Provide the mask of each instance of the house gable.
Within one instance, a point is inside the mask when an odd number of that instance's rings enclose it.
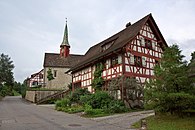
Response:
[[[150,25],[151,29],[155,34],[158,41],[162,47],[163,48],[167,46],[166,42],[163,37],[151,14],[149,14],[135,23],[127,27],[121,31],[112,36],[105,40],[91,47],[84,56],[80,63],[71,68],[70,71],[74,72],[91,65],[95,63],[109,55],[118,51],[121,51],[125,45],[132,41],[140,32],[140,31],[145,25],[147,23]]]

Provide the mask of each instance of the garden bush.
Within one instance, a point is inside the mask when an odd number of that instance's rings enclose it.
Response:
[[[78,88],[80,89],[76,89],[72,94],[70,98],[70,100],[72,103],[76,103],[80,104],[81,102],[80,101],[80,97],[85,95],[89,95],[91,93],[86,89]]]
[[[92,94],[91,94],[85,89],[77,89],[77,90],[73,92],[71,96],[55,102],[57,110],[62,111],[69,113],[73,113],[82,112],[84,111],[86,116],[92,116],[94,117],[99,116],[103,116],[108,115],[113,113],[117,113],[126,112],[127,110],[124,103],[120,100],[115,100],[114,97],[110,96],[107,92],[103,91],[96,91],[96,93]]]
[[[114,98],[110,96],[107,92],[103,91],[99,91],[95,93],[96,94],[91,95],[91,98],[87,103],[92,106],[93,109],[98,109],[107,108],[109,104],[113,99],[114,101]]]
[[[56,106],[56,108],[61,107],[65,108],[71,106],[71,103],[69,99],[67,98],[65,98],[61,100],[58,100],[55,102]]]
[[[80,97],[80,102],[82,105],[89,104],[90,104],[90,103],[92,99],[92,95],[90,94],[91,95],[88,94],[86,95],[84,95]]]
[[[121,100],[112,100],[109,104],[107,108],[104,110],[108,112],[106,113],[119,113],[126,112],[128,110],[125,105]]]

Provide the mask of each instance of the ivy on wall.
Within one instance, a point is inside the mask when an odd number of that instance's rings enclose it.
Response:
[[[102,63],[98,63],[96,66],[96,70],[94,72],[94,79],[92,81],[92,87],[96,90],[101,90],[103,83],[104,83],[104,79],[102,77],[103,67]]]
[[[47,72],[47,79],[50,81],[54,79],[53,73],[52,72],[50,67],[49,70]]]

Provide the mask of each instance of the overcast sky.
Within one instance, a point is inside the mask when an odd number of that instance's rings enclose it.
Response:
[[[117,0],[43,0],[0,0],[0,52],[9,55],[14,62],[15,67],[14,72],[15,81],[23,82],[24,79],[33,73],[37,72],[43,68],[44,53],[47,52],[59,53],[64,31],[65,23],[65,19],[67,16],[68,20],[69,42],[71,46],[71,53],[78,54],[83,54],[92,46],[125,28],[125,24],[128,22],[134,23],[151,12],[162,34],[169,45],[177,43],[182,51],[182,54],[185,55],[187,60],[191,58],[190,54],[195,50],[195,0]]]

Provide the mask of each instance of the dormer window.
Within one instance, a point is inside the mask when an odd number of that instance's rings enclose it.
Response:
[[[113,43],[108,43],[110,44],[107,44],[103,46],[102,47],[103,51],[107,50],[112,44]]]
[[[103,51],[104,51],[111,47],[114,43],[116,39],[115,39],[113,40],[112,40],[103,44],[102,46],[101,44],[102,50]]]

